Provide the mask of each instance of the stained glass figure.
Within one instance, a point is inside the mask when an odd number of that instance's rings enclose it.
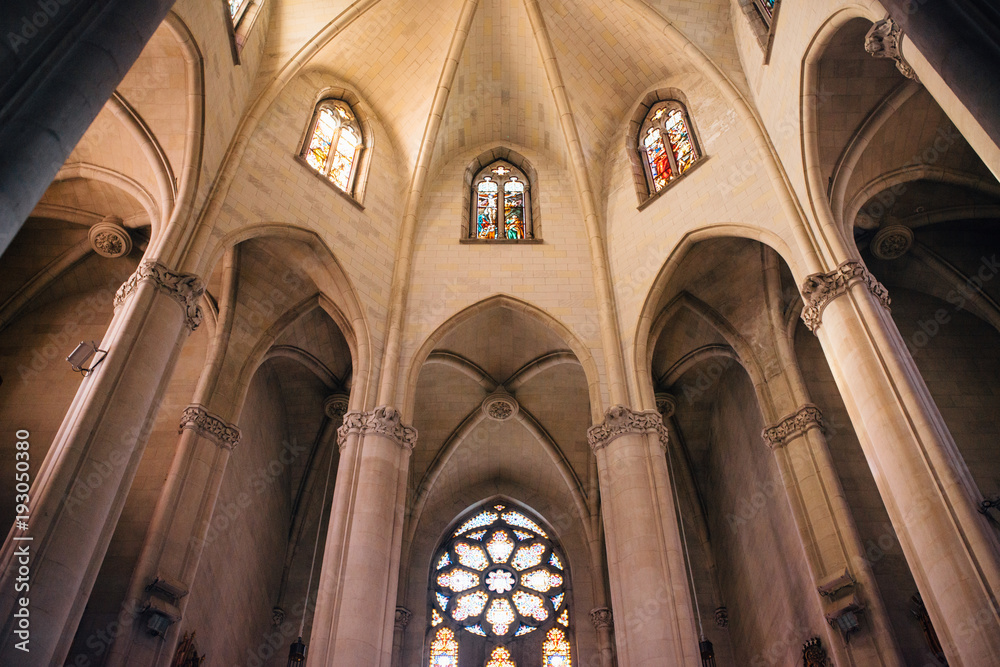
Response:
[[[456,592],[461,592],[479,585],[480,579],[478,575],[463,569],[454,569],[449,572],[439,575],[437,580],[439,585],[449,588]]]
[[[458,667],[458,643],[454,631],[449,628],[444,627],[438,630],[431,645],[430,652],[430,659],[429,663],[430,667]]]
[[[484,667],[516,667],[516,664],[513,660],[509,650],[502,646],[497,646],[492,652],[489,660]]]
[[[486,545],[487,550],[494,563],[504,563],[509,559],[510,555],[514,548],[514,543],[506,532],[499,531],[494,534]]]
[[[310,166],[328,179],[341,190],[350,192],[355,178],[360,155],[363,148],[363,139],[360,127],[355,115],[348,104],[340,100],[327,100],[320,103],[314,116],[310,137],[302,156]]]
[[[533,594],[522,591],[516,591],[511,598],[518,612],[523,616],[531,618],[537,621],[545,621],[548,617],[548,612],[541,597]]]
[[[525,546],[519,547],[511,563],[515,569],[521,571],[537,565],[541,562],[542,557],[545,550],[545,545],[540,543],[536,543],[529,546]]]
[[[570,645],[563,630],[557,628],[553,628],[546,633],[546,638],[542,646],[542,663],[543,667],[571,667]]]
[[[491,505],[473,512],[441,545],[431,579],[432,589],[437,597],[437,605],[432,607],[432,618],[454,630],[483,636],[497,644],[503,644],[538,629],[545,631],[552,627],[565,609],[565,588],[568,579],[562,555],[546,536],[539,522],[526,511],[505,505]],[[560,617],[568,618],[567,612]]]
[[[516,177],[512,177],[504,186],[504,208],[505,234],[507,239],[523,239],[525,235],[524,210],[524,184],[518,181]]]
[[[459,543],[455,545],[455,550],[461,564],[474,569],[482,571],[488,566],[489,562],[482,548],[477,546],[464,543]]]
[[[510,625],[515,619],[514,610],[507,598],[494,598],[490,604],[485,617],[487,621],[492,625],[492,629],[495,634],[499,636],[507,634]]]
[[[700,157],[691,133],[685,110],[679,102],[673,101],[657,102],[650,110],[640,131],[639,142],[639,149],[643,156],[644,167],[651,195],[664,189],[668,183],[685,173]]]
[[[533,238],[530,223],[529,184],[524,174],[512,164],[501,160],[489,165],[480,171],[473,180],[473,222],[471,232],[471,238],[485,240],[521,240]],[[506,506],[497,504],[495,508],[497,512],[502,512]]]

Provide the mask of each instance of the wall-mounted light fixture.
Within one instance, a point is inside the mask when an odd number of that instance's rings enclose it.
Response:
[[[89,342],[80,342],[76,349],[65,359],[70,363],[73,370],[87,377],[107,355],[108,351],[99,349],[94,341]],[[88,362],[94,355],[99,353],[100,355],[89,368],[85,367]]]

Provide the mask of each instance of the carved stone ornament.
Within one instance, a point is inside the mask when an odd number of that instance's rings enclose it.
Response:
[[[412,612],[403,607],[395,607],[394,624],[395,629],[401,631],[406,628],[412,617]]]
[[[613,406],[605,414],[605,421],[588,429],[588,441],[593,451],[598,451],[619,437],[630,434],[655,433],[659,434],[661,447],[665,448],[668,441],[668,432],[658,411],[651,411],[635,412],[623,406]]]
[[[349,399],[349,395],[341,393],[331,395],[324,400],[324,409],[325,415],[333,421],[340,421],[348,411]]]
[[[592,610],[591,609],[590,616],[595,629],[602,629],[611,627],[613,624],[613,618],[612,609],[605,607],[600,607]]]
[[[122,219],[114,216],[107,216],[101,221],[92,226],[89,232],[89,240],[95,252],[104,257],[111,258],[121,257],[128,254],[132,248],[132,240],[126,229],[122,225]]]
[[[141,282],[148,281],[153,283],[158,290],[168,295],[184,308],[188,328],[193,332],[200,324],[204,315],[197,303],[206,289],[200,278],[192,274],[180,274],[172,271],[162,264],[150,261],[143,261],[132,275],[119,289],[114,298],[114,308],[118,308],[135,292]]]
[[[675,412],[677,403],[676,398],[673,394],[663,392],[655,394],[655,398],[657,410],[661,415],[663,419],[669,419]]]
[[[728,609],[724,606],[717,607],[714,613],[716,624],[719,628],[727,629],[729,625]]]
[[[775,425],[764,429],[762,433],[762,438],[771,449],[775,449],[785,445],[789,440],[811,428],[823,428],[823,417],[819,408],[811,404],[807,404],[794,413],[786,417]]]
[[[900,258],[912,247],[914,236],[912,230],[904,225],[890,225],[879,230],[872,239],[870,246],[871,251],[877,258],[885,260],[894,260]]]
[[[903,35],[902,30],[899,26],[890,16],[876,23],[866,35],[865,50],[874,57],[891,59],[895,61],[897,69],[907,78],[918,81],[917,75],[903,57],[900,48]]]
[[[184,410],[180,421],[179,432],[185,429],[194,430],[198,435],[215,441],[218,445],[231,450],[239,443],[241,436],[240,430],[236,427],[227,423],[220,418],[210,413],[203,407],[199,405],[191,405]]]
[[[843,263],[830,273],[819,273],[808,276],[801,289],[806,304],[801,316],[807,327],[813,332],[817,331],[821,323],[822,311],[831,301],[847,292],[851,285],[860,282],[864,283],[868,290],[888,309],[891,302],[888,292],[860,262],[856,261],[848,261]]]
[[[827,657],[827,653],[819,637],[813,637],[806,641],[803,646],[803,667],[828,667]]]
[[[394,408],[387,406],[382,406],[368,412],[351,411],[344,415],[344,424],[338,428],[338,446],[343,447],[349,434],[354,433],[364,436],[371,434],[379,435],[392,439],[400,446],[412,450],[417,440],[417,431],[414,427],[402,424],[399,412]]]
[[[279,627],[283,623],[286,616],[285,611],[281,607],[275,606],[272,610],[272,627]]]
[[[482,409],[485,416],[495,421],[505,421],[515,416],[519,410],[519,405],[514,397],[508,393],[501,390],[487,396],[482,403]]]

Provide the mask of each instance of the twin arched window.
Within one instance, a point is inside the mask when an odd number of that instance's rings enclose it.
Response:
[[[650,196],[660,192],[672,181],[686,172],[700,157],[693,138],[685,109],[679,102],[672,100],[657,102],[650,109],[640,129],[638,148],[642,157]]]
[[[487,641],[494,646],[490,651],[486,667],[517,667],[511,652],[512,645],[536,631],[545,632],[538,664],[548,667],[571,667],[570,645],[567,634],[570,621],[566,587],[566,574],[563,556],[546,532],[527,512],[504,503],[488,503],[449,534],[435,556],[431,580],[431,627],[435,629],[430,648],[429,667],[459,667],[459,636],[468,636],[470,641]]]
[[[360,125],[354,112],[348,104],[341,100],[325,100],[318,105],[312,121],[302,156],[309,165],[345,193],[351,194],[355,183],[359,160],[364,144]]]
[[[530,185],[524,173],[514,165],[504,160],[498,160],[483,168],[474,178],[472,200],[473,204],[471,238],[483,240],[523,240],[533,238],[530,216]]]

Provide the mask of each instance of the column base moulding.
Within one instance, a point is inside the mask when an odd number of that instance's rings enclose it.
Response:
[[[846,293],[852,285],[859,282],[864,283],[867,288],[881,303],[888,310],[891,302],[887,289],[875,278],[861,262],[852,260],[842,263],[833,272],[813,274],[807,277],[801,289],[802,295],[806,305],[801,316],[803,321],[810,330],[815,333],[821,325],[821,318],[823,310],[830,302]]]
[[[177,302],[184,310],[188,329],[193,332],[200,324],[203,318],[203,313],[198,303],[205,290],[205,285],[198,276],[191,274],[182,274],[174,272],[161,263],[152,261],[143,261],[129,279],[118,289],[113,302],[115,310],[122,305],[136,290],[142,282],[152,282],[157,290],[167,295]]]
[[[794,413],[785,417],[776,424],[764,429],[761,434],[765,443],[772,450],[779,448],[787,444],[790,440],[812,428],[824,429],[822,412],[816,405],[806,404]]]
[[[621,405],[611,407],[606,411],[604,422],[593,426],[587,432],[589,445],[594,452],[604,448],[614,440],[624,435],[654,433],[658,434],[661,447],[666,448],[669,439],[668,432],[663,423],[660,413],[654,410],[637,412]]]
[[[346,442],[348,436],[353,433],[362,436],[373,434],[385,437],[393,440],[401,447],[412,450],[417,440],[417,431],[414,427],[403,424],[399,411],[392,407],[382,406],[366,412],[353,411],[345,413],[343,425],[338,428],[338,446],[342,449]]]
[[[200,436],[213,441],[221,447],[231,450],[237,446],[241,438],[241,432],[237,427],[226,422],[221,418],[208,412],[203,406],[195,404],[189,406],[183,411],[178,431],[179,433],[186,429],[192,430]]]

